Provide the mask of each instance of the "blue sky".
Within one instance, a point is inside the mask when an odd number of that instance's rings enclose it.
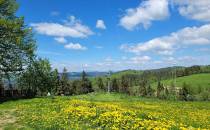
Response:
[[[149,0],[145,1],[137,0],[90,0],[88,1],[82,0],[18,0],[20,7],[16,15],[25,17],[25,21],[27,25],[33,28],[38,47],[36,52],[38,56],[49,59],[53,67],[62,70],[64,66],[70,71],[79,71],[83,70],[90,71],[105,71],[110,70],[114,71],[128,69],[151,69],[177,65],[188,66],[197,64],[201,65],[210,64],[210,0],[204,0],[199,1],[195,0],[190,1],[174,0]]]

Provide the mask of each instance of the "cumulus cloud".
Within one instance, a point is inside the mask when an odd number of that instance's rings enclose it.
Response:
[[[63,37],[56,37],[53,39],[60,43],[66,43],[68,41]]]
[[[173,3],[178,6],[178,10],[181,15],[190,19],[192,19],[200,21],[210,21],[210,1],[208,0],[198,0],[200,1],[196,0],[173,0]]]
[[[198,27],[187,27],[180,30],[176,32],[174,32],[169,35],[155,38],[145,42],[139,43],[132,45],[126,44],[122,44],[120,48],[121,49],[127,52],[138,53],[136,54],[143,52],[152,51],[156,53],[164,55],[168,55],[173,54],[174,50],[176,50],[176,49],[184,46],[195,45],[205,45],[210,44],[210,24],[208,24]]]
[[[144,28],[148,28],[151,24],[151,22],[157,20],[161,20],[165,19],[169,16],[168,1],[169,0],[150,0],[146,1],[143,1],[138,7],[134,8],[127,9],[125,14],[124,15],[120,20],[120,25],[123,27],[128,30],[132,30],[136,28],[137,26],[142,25],[143,25]]]
[[[131,63],[140,64],[146,63],[147,62],[151,60],[152,59],[148,56],[135,56],[137,57],[133,57],[130,59]]]
[[[81,24],[82,23],[78,20],[73,16],[69,18],[71,18],[68,22],[67,20],[65,24],[55,23],[44,22],[40,23],[32,23],[31,26],[34,27],[35,31],[36,31],[40,34],[51,36],[60,37],[68,37],[79,38],[83,38],[88,37],[88,36],[93,34],[93,33],[89,27],[85,25]]]
[[[96,28],[101,29],[106,29],[106,28],[105,24],[103,20],[97,20],[96,24]]]
[[[77,50],[87,50],[87,48],[86,47],[81,45],[82,44],[76,43],[70,43],[64,46],[66,49]]]

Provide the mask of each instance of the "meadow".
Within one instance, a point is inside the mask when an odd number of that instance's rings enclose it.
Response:
[[[195,74],[187,76],[180,77],[176,78],[176,86],[178,87],[182,87],[183,85],[183,83],[185,83],[189,85],[190,85],[190,87],[195,89],[200,87],[200,88],[204,89],[209,88],[210,84],[210,74],[208,73],[204,73],[200,74]],[[170,86],[174,81],[173,79],[169,79],[167,80],[162,80],[162,83],[166,86]],[[157,87],[157,82],[155,83],[154,83],[151,85],[155,87],[156,85]]]
[[[210,129],[210,102],[195,102],[173,101],[168,101],[155,99],[151,99],[138,97],[115,93],[108,94],[106,93],[92,93],[84,95],[57,97],[51,97],[28,99],[7,102],[0,104],[0,129],[41,129],[45,130],[58,129],[72,129],[79,130],[77,129],[85,130],[90,129],[107,130],[111,129],[114,130],[123,129],[127,130],[150,129],[158,130],[167,129],[175,130],[194,129]]]

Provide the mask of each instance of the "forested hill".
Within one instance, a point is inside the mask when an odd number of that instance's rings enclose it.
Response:
[[[127,75],[145,78],[151,78],[158,77],[162,79],[168,79],[173,78],[176,74],[176,77],[181,77],[193,74],[206,73],[210,73],[210,65],[205,65],[201,66],[199,65],[196,65],[188,67],[179,66],[169,67],[157,69],[145,70],[128,70],[120,71],[116,72],[111,75],[112,78],[121,78],[123,76]]]
[[[143,76],[146,78],[154,79],[154,77],[158,77],[162,79],[171,79],[176,73],[176,77],[180,77],[189,75],[193,74],[204,73],[210,73],[210,65],[200,66],[195,65],[195,66],[188,67],[178,66],[162,68],[158,69],[144,70],[131,70],[133,69],[119,71],[115,72],[104,72],[94,71],[86,72],[87,76],[87,77],[91,78],[98,77],[105,77],[111,75],[112,78],[120,78],[123,76],[129,75],[133,77],[139,78]],[[81,78],[82,72],[68,72],[68,75],[69,79],[77,79]],[[149,77],[147,76],[150,75]]]

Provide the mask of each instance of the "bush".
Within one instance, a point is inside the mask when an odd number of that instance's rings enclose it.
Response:
[[[206,101],[210,101],[210,92],[206,91],[204,91],[200,93],[200,96],[201,100]]]

